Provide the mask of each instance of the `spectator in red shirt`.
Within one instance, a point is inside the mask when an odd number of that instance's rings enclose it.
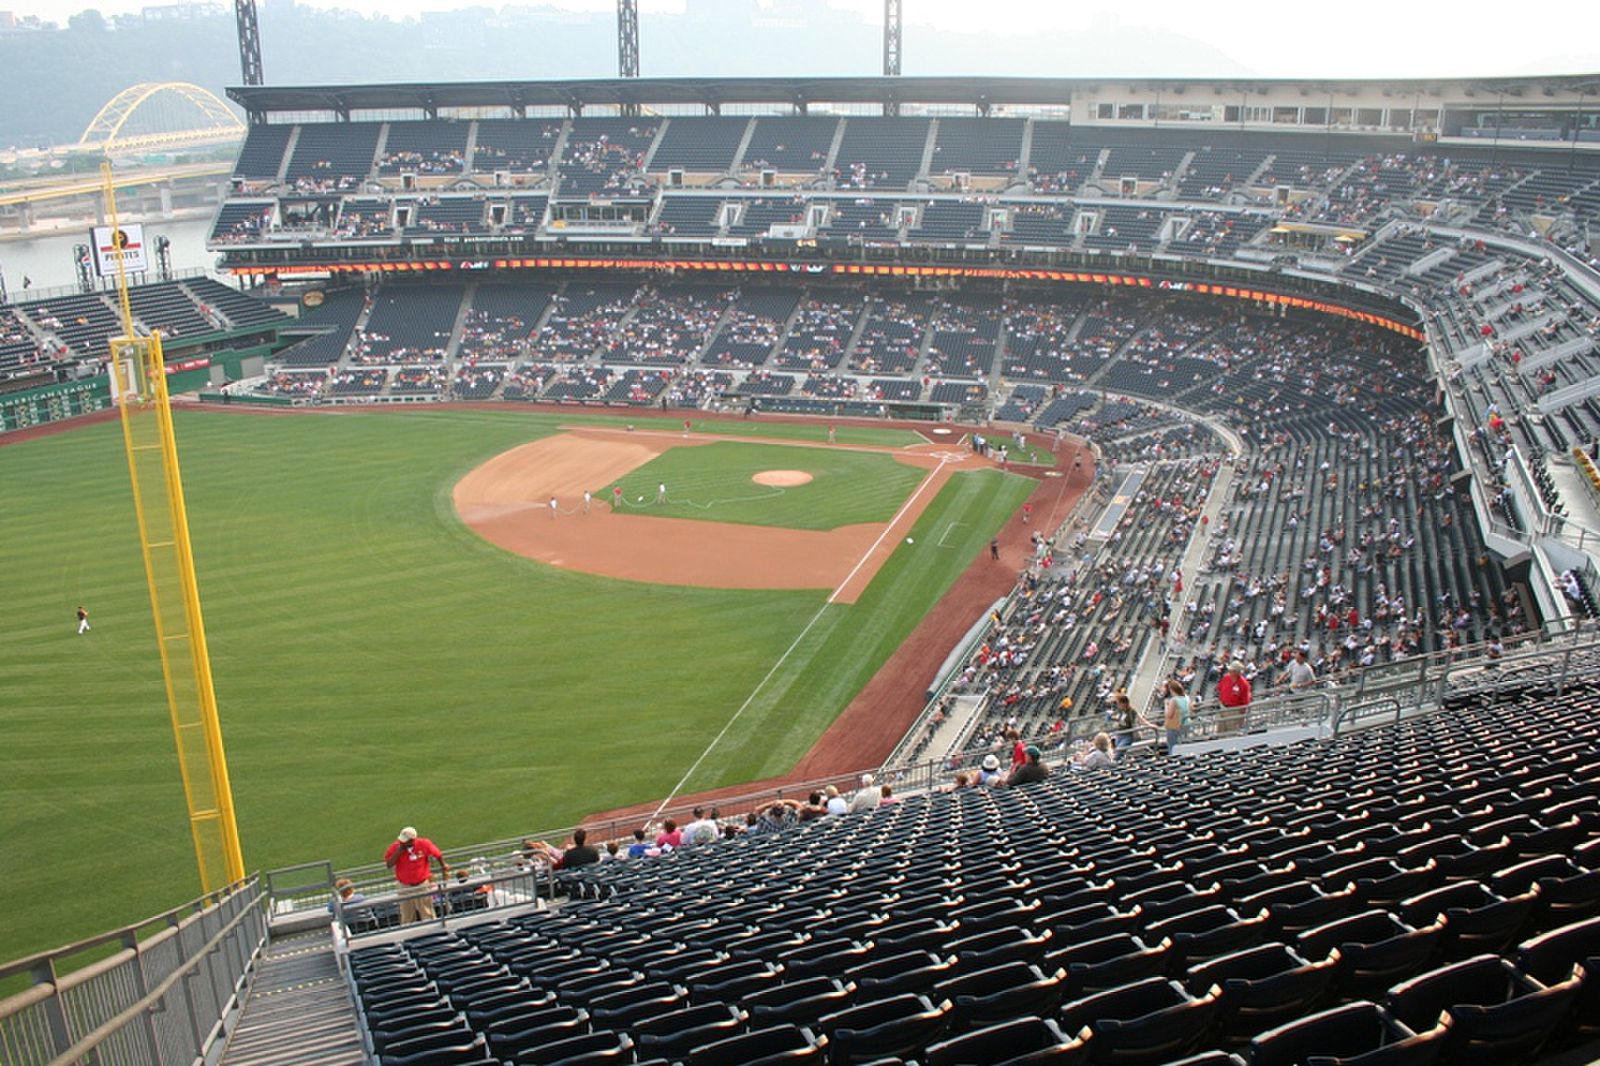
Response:
[[[1244,675],[1244,663],[1236,658],[1231,662],[1227,671],[1219,683],[1217,692],[1219,702],[1223,709],[1219,717],[1220,732],[1227,735],[1239,732],[1245,720],[1245,709],[1251,701],[1252,693],[1250,682]]]
[[[384,862],[392,870],[399,885],[399,910],[401,924],[433,920],[435,916],[430,862],[438,862],[441,881],[448,876],[449,868],[441,852],[431,840],[419,837],[415,829],[407,825],[385,852]]]

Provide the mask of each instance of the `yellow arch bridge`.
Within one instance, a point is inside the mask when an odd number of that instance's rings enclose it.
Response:
[[[73,150],[110,155],[125,155],[197,146],[239,139],[247,131],[243,122],[226,103],[204,87],[182,82],[145,82],[128,87],[107,102],[88,125]]]

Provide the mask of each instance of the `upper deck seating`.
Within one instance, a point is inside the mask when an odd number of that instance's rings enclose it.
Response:
[[[547,170],[561,132],[562,123],[543,119],[508,120],[504,119],[479,119],[471,169],[481,173],[504,171],[514,175],[538,175]]]
[[[378,161],[378,173],[384,176],[395,176],[407,173],[422,175],[455,175],[465,171],[465,156],[470,124],[464,121],[445,120],[390,122],[383,152]]]
[[[296,143],[285,174],[286,181],[301,192],[338,192],[356,189],[371,172],[381,124],[374,122],[353,122],[349,123],[310,123],[301,125]]]
[[[834,166],[835,182],[839,189],[874,189],[888,191],[904,191],[921,170],[930,124],[927,118],[877,118],[864,121],[846,119],[845,131]]]

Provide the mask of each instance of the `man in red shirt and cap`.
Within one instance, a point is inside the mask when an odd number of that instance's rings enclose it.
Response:
[[[1218,700],[1224,710],[1219,716],[1220,732],[1225,735],[1236,733],[1243,727],[1246,714],[1245,709],[1251,701],[1252,693],[1250,682],[1244,674],[1244,663],[1236,658],[1230,664],[1217,689]]]
[[[384,863],[392,869],[399,884],[399,911],[401,924],[433,920],[435,916],[430,861],[437,861],[441,880],[446,879],[450,870],[441,852],[431,840],[419,837],[415,829],[407,825],[385,852]]]

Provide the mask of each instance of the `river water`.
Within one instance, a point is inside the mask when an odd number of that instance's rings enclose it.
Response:
[[[0,272],[12,300],[26,299],[23,283],[25,277],[31,280],[33,289],[65,287],[77,284],[73,246],[90,242],[87,223],[81,230],[64,230],[31,239],[0,241]],[[205,251],[204,244],[211,222],[209,217],[180,221],[145,223],[145,237],[151,248],[152,272],[154,267],[154,241],[159,236],[166,236],[171,242],[172,266],[175,271],[202,268],[213,272],[217,254]]]

